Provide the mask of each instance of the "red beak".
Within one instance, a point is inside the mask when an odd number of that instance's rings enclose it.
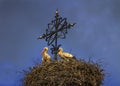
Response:
[[[43,53],[43,49],[40,53],[42,54]]]

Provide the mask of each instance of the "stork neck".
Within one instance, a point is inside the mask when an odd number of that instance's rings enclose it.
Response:
[[[62,51],[59,51],[58,54],[62,54]]]

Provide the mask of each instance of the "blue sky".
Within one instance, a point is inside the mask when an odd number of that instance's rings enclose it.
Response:
[[[65,40],[59,40],[59,44],[60,42],[65,51],[71,51],[75,56],[79,58],[81,57],[87,60],[90,56],[95,61],[102,60],[106,74],[105,80],[104,82],[104,86],[120,86],[120,77],[119,79],[120,69],[119,67],[120,63],[120,39],[119,41],[120,33],[120,9],[119,11],[120,5],[120,0],[0,0],[0,86],[19,86],[22,75],[20,72],[35,64],[34,62],[38,59],[41,60],[41,56],[40,54],[41,50],[48,44],[43,40],[37,40],[37,38],[40,34],[44,33],[48,23],[54,18],[55,14],[55,11],[58,7],[59,11],[59,12],[62,17],[67,17],[69,22],[76,22],[77,24],[70,30],[69,31]]]

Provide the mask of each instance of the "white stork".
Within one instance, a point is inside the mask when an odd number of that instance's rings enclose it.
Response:
[[[51,58],[49,54],[48,53],[48,47],[44,47],[43,51],[42,52],[42,62],[49,62]]]
[[[62,59],[71,58],[75,59],[77,58],[73,55],[67,52],[63,52],[63,48],[59,48],[58,51],[58,53],[57,53]]]

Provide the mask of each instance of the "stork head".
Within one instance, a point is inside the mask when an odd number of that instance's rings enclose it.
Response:
[[[59,53],[61,51],[62,53],[63,49],[64,48],[59,48],[58,51]]]
[[[40,53],[43,54],[43,53],[48,51],[48,47],[44,47],[43,51]]]
[[[48,51],[48,47],[44,47],[44,51]]]

